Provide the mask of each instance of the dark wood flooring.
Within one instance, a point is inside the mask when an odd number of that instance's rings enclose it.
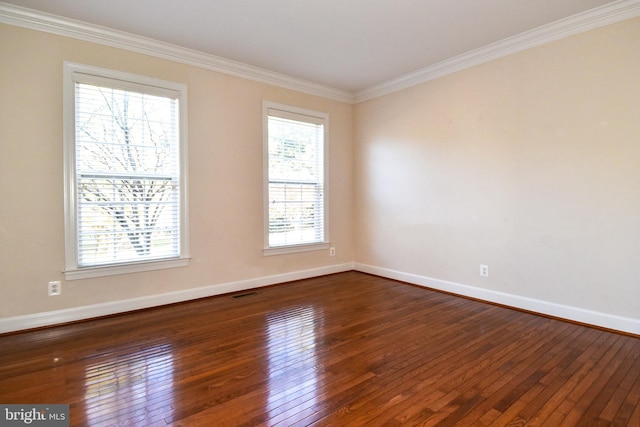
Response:
[[[0,336],[0,403],[70,403],[71,425],[236,426],[276,425],[363,426],[391,425],[486,426],[640,426],[640,339],[469,300],[357,272],[349,272],[260,289],[234,299],[228,295],[63,326]]]

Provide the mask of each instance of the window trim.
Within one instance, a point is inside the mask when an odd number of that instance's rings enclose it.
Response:
[[[188,178],[187,121],[187,85],[130,73],[65,61],[63,65],[63,126],[64,158],[64,199],[65,267],[64,272],[66,280],[73,280],[187,266],[189,262]],[[147,86],[157,93],[176,93],[179,104],[179,157],[178,162],[180,169],[180,255],[176,257],[119,263],[87,267],[78,267],[76,167],[75,148],[75,83],[79,80],[86,82],[108,81],[120,89],[133,89]]]
[[[263,246],[263,255],[267,256],[323,250],[330,248],[329,198],[329,115],[325,113],[278,103],[264,100],[263,105],[263,231],[264,235]],[[273,247],[269,246],[269,134],[268,130],[269,110],[278,110],[285,116],[295,117],[305,116],[310,118],[309,123],[323,124],[323,241],[314,243],[295,244]]]

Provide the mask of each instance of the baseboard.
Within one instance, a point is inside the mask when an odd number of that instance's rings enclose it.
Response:
[[[389,269],[358,263],[341,264],[219,284],[179,291],[118,301],[27,315],[10,317],[0,319],[0,333],[5,333],[49,326],[159,306],[212,296],[235,292],[319,276],[355,270],[476,299],[586,324],[640,336],[640,319],[628,318],[500,292]]]
[[[4,318],[0,319],[0,333],[5,333],[61,324],[136,310],[171,304],[201,298],[235,292],[303,279],[353,270],[353,263],[347,263],[323,267],[249,279],[161,294],[66,309]]]
[[[412,284],[476,299],[499,304],[507,306],[567,320],[636,335],[640,335],[640,319],[628,318],[545,301],[476,287],[432,278],[404,272],[358,263],[354,263],[354,269],[358,271],[405,282]]]

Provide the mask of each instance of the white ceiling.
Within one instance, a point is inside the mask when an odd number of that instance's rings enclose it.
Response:
[[[556,21],[614,2],[610,0],[268,0],[5,0],[8,3],[146,37],[239,62],[354,94],[462,54]]]

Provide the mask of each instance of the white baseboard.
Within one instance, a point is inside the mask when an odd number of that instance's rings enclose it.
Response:
[[[5,318],[0,319],[0,333],[5,333],[71,322],[147,308],[262,287],[297,280],[354,270],[359,271],[472,298],[591,325],[633,334],[640,335],[640,319],[629,318],[525,297],[427,277],[399,271],[358,263],[347,263],[335,265],[213,285],[180,291],[67,309]]]
[[[173,292],[130,299],[54,311],[4,318],[0,319],[0,333],[14,332],[22,330],[54,325],[93,318],[186,301],[206,297],[252,289],[286,282],[353,270],[353,263],[341,264],[268,276],[213,285]]]
[[[427,277],[359,263],[354,263],[354,269],[363,272],[433,289],[494,303],[577,322],[627,333],[640,335],[640,319],[623,317],[550,302],[476,287]]]

